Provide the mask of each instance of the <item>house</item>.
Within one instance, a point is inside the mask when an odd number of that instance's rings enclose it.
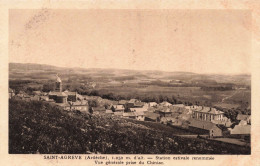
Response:
[[[55,100],[51,99],[50,99],[46,101],[50,103],[55,103]]]
[[[22,100],[22,97],[16,95],[12,97],[14,100]]]
[[[166,124],[173,123],[178,119],[171,117],[161,117],[160,121],[162,124]]]
[[[156,107],[157,105],[157,103],[155,102],[149,102],[148,105],[150,107]]]
[[[82,112],[86,112],[89,113],[89,109],[88,102],[86,101],[82,101],[70,102],[72,101],[69,102],[64,104],[63,106],[65,110],[74,111],[72,110],[77,110]]]
[[[161,123],[164,124],[168,124],[173,126],[177,126],[181,127],[183,124],[183,120],[177,118],[171,117],[162,117],[160,120]]]
[[[113,114],[114,112],[112,110],[108,109],[106,109],[105,113],[108,114]]]
[[[164,107],[168,107],[172,105],[172,104],[166,101],[164,101],[159,104],[159,105]]]
[[[9,99],[13,98],[15,95],[15,91],[13,89],[9,88]]]
[[[24,94],[22,98],[22,100],[29,101],[31,101],[31,97],[29,95],[25,94]]]
[[[175,107],[183,108],[187,107],[183,104],[175,104],[171,106]]]
[[[126,100],[119,100],[118,105],[126,105],[128,101]]]
[[[211,120],[212,123],[220,125],[224,125],[225,127],[229,127],[233,124],[229,118],[225,117],[223,117],[223,120]]]
[[[135,115],[135,119],[136,119],[140,121],[144,121],[145,119],[144,112],[139,111],[137,112],[133,112]]]
[[[191,130],[193,132],[200,134],[206,134],[210,136],[211,137],[219,137],[223,136],[223,134],[221,128],[220,128],[215,124],[211,122],[207,121],[199,120],[195,119],[191,119],[190,122],[189,126],[189,130]]]
[[[84,97],[82,95],[78,94],[76,94],[77,100],[84,100]]]
[[[125,112],[124,114],[123,112],[123,117],[127,118],[131,118],[135,119],[136,118],[136,114],[135,116],[134,112]]]
[[[19,91],[17,95],[15,95],[21,97],[28,96],[24,91],[23,91]]]
[[[40,100],[44,101],[48,101],[49,99],[49,97],[47,96],[40,96]]]
[[[117,116],[122,117],[123,116],[123,112],[114,112],[114,115]]]
[[[249,124],[251,124],[251,115],[248,115],[238,114],[236,119],[239,121],[243,120],[247,122]]]
[[[33,101],[39,101],[40,100],[40,96],[34,95],[36,96],[30,96],[30,100]]]
[[[130,112],[147,112],[148,110],[149,109],[142,107],[144,108],[130,108]]]
[[[242,138],[246,138],[250,137],[251,131],[251,125],[236,125],[232,130],[231,128],[230,133],[233,137],[234,136]]]
[[[112,109],[113,112],[123,112],[125,109],[124,105],[112,105],[111,109]]]
[[[147,111],[151,112],[155,112],[157,110],[153,107],[149,107],[148,106]]]
[[[144,102],[143,104],[143,108],[147,108],[146,109],[150,108],[148,103]]]
[[[170,108],[166,107],[158,107],[160,108],[156,108],[158,109],[155,111],[159,113],[161,117],[167,117],[172,116],[172,112],[171,112]]]
[[[34,95],[38,95],[39,96],[43,93],[40,91],[33,91],[32,94]]]
[[[165,117],[161,117],[160,119],[160,123],[165,124],[169,123],[168,122],[167,118]]]
[[[105,107],[100,106],[98,107],[91,107],[91,112],[93,112],[95,114],[105,113],[106,111]]]
[[[134,104],[134,108],[140,108],[144,107],[145,103],[143,102],[137,102],[135,103]]]
[[[126,103],[126,107],[129,108],[135,108],[139,107],[139,108],[144,106],[144,103],[139,100],[135,99],[131,99],[130,101]]]
[[[129,108],[133,108],[135,103],[140,101],[136,99],[130,99],[132,100],[128,100],[130,101],[126,103],[126,107]]]
[[[145,112],[144,111],[145,117],[145,121],[149,121],[158,122],[160,121],[160,115],[156,113],[152,112],[147,112],[149,111]]]
[[[66,91],[63,92],[67,95],[67,101],[69,101],[76,102],[78,94],[77,96],[77,92],[71,92],[66,90]]]
[[[239,125],[243,125],[243,126],[248,124],[246,120],[241,120],[239,123]]]
[[[224,112],[220,111],[215,108],[201,106],[197,106],[192,108],[193,112],[193,118],[199,120],[209,121],[216,120],[220,120],[222,121],[224,117]]]

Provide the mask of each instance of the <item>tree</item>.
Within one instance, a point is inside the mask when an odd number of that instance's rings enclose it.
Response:
[[[92,107],[97,107],[98,105],[97,101],[95,100],[89,100],[88,103],[89,106]]]

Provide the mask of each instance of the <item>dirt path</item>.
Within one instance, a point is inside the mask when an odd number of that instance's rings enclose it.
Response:
[[[241,91],[238,90],[236,91],[232,94],[229,96],[223,98],[221,102],[224,103],[224,101],[232,97],[238,93],[239,92]]]

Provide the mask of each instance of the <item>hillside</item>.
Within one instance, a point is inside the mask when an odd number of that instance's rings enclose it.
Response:
[[[153,123],[139,123],[136,121],[112,117],[85,114],[78,112],[69,112],[61,110],[57,107],[41,102],[28,102],[24,101],[10,100],[9,103],[9,153],[14,154],[32,154],[36,153],[47,154],[82,154],[91,153],[114,154],[195,154],[250,154],[250,148],[246,147],[239,147],[223,143],[208,141],[201,139],[195,139],[185,138],[174,136],[180,132],[167,126],[159,125],[153,125]]]
[[[247,108],[250,108],[251,100],[251,76],[245,74],[241,75],[201,74],[186,72],[144,71],[121,69],[100,69],[92,68],[88,69],[82,68],[65,68],[46,65],[31,64],[9,63],[9,87],[13,89],[17,92],[21,90],[29,93],[34,90],[40,90],[46,92],[52,91],[55,84],[53,84],[57,74],[61,77],[64,90],[76,91],[80,94],[85,95],[100,96],[108,99],[115,100],[137,98],[143,101],[153,101],[160,102],[163,100],[173,103],[196,104],[210,106],[216,106],[225,109],[235,109],[248,112]]]
[[[18,73],[23,73],[25,76],[25,78],[39,74],[48,74],[48,73],[52,74],[57,73],[66,77],[70,76],[79,75],[87,75],[91,77],[97,78],[101,76],[107,78],[117,79],[119,77],[126,77],[122,80],[127,80],[128,77],[135,80],[142,79],[155,80],[159,79],[163,81],[180,81],[188,83],[198,83],[203,82],[212,83],[216,82],[221,83],[229,83],[243,85],[250,85],[251,76],[247,74],[234,75],[208,74],[200,74],[189,72],[171,72],[152,70],[139,70],[119,69],[113,68],[109,69],[89,68],[70,68],[51,66],[52,65],[37,64],[25,63],[27,64],[19,63],[9,63],[10,79],[16,79],[16,77],[20,78],[19,77]],[[48,77],[51,78],[51,76]]]

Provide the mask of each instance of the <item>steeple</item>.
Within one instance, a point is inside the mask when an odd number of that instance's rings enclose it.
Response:
[[[59,74],[56,74],[57,80],[56,78],[55,87],[55,91],[63,92],[62,91],[62,82],[59,76],[57,75]]]

